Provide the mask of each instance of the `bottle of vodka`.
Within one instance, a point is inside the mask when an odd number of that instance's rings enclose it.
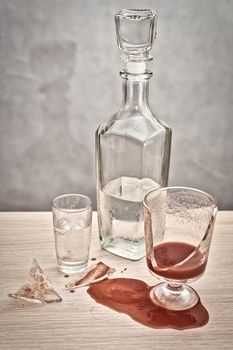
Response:
[[[169,168],[171,137],[171,129],[161,122],[152,112],[149,105],[149,80],[152,76],[152,72],[146,69],[146,65],[152,58],[149,54],[155,38],[157,17],[156,12],[151,10],[133,10],[121,10],[115,17],[118,47],[122,50],[122,59],[126,65],[126,69],[120,72],[123,83],[123,100],[119,111],[98,127],[96,134],[96,157],[97,179],[97,204],[99,231],[100,239],[102,248],[114,254],[133,260],[137,260],[145,256],[144,231],[142,201],[146,193],[155,188],[167,186]]]

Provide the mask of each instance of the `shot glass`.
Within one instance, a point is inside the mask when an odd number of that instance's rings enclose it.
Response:
[[[54,199],[52,204],[53,220],[55,240],[55,245],[58,267],[60,271],[70,274],[82,272],[86,267],[88,262],[91,238],[92,210],[90,198],[79,194],[65,194]]]

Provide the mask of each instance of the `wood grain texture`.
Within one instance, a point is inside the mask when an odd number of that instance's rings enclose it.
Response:
[[[196,349],[233,349],[233,304],[232,300],[233,290],[232,274],[233,258],[232,250],[233,244],[233,212],[219,212],[217,218],[207,270],[204,276],[193,285],[200,295],[203,303],[209,311],[210,317],[209,323],[205,327],[191,330],[179,331],[166,329],[158,330],[145,327],[132,320],[126,315],[115,312],[101,305],[96,304],[86,292],[86,288],[80,289],[72,294],[63,287],[68,280],[57,270],[54,243],[51,213],[31,213],[0,213],[0,275],[1,279],[0,290],[0,349],[54,349],[58,350],[71,349],[122,349]],[[25,279],[34,257],[35,257],[63,299],[63,303],[47,304],[40,305],[12,299],[7,296],[7,292],[14,292],[21,286]],[[139,278],[152,285],[156,282],[148,272],[144,259],[138,262],[132,262],[109,254],[99,248],[96,214],[94,212],[90,258],[96,258],[116,268],[118,272],[115,276]],[[121,273],[126,266],[126,271]]]

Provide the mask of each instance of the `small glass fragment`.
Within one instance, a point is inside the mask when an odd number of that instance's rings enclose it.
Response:
[[[91,284],[96,283],[102,280],[107,278],[108,276],[116,271],[114,268],[111,268],[102,262],[98,262],[98,263],[89,267],[86,272],[79,277],[80,278],[75,279],[66,285],[65,287],[69,289],[72,288],[72,289],[81,287],[88,286]]]
[[[58,293],[54,289],[51,285],[50,281],[46,277],[43,271],[35,259],[33,259],[32,266],[29,273],[29,280],[15,293],[9,293],[8,296],[15,298],[24,300],[37,303],[45,303],[60,302],[63,300]]]

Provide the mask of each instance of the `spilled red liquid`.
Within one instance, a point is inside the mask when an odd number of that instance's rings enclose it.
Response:
[[[152,262],[148,259],[147,262],[149,269],[159,275],[169,279],[175,279],[180,280],[191,279],[200,275],[203,273],[206,267],[206,261],[203,256],[198,250],[189,258],[188,258],[190,254],[197,248],[190,244],[182,242],[164,242],[159,244],[154,247],[154,255],[157,266],[152,266]],[[179,266],[178,264],[186,259],[188,257],[187,261],[183,263]]]
[[[183,329],[200,327],[205,325],[208,321],[209,317],[208,312],[202,304],[200,300],[195,306],[190,309],[182,311],[172,311],[158,306],[153,303],[150,298],[150,292],[153,287],[148,286],[145,282],[136,279],[122,278],[117,278],[115,279],[106,279],[90,286],[87,292],[96,302],[104,305],[116,311],[127,314],[136,321],[146,326],[154,328],[166,328]]]

